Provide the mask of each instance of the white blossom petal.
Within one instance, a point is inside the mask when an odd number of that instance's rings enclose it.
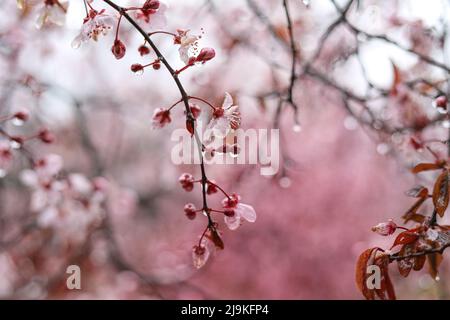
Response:
[[[226,110],[232,106],[233,104],[233,100],[231,95],[227,92],[225,92],[225,97],[223,102],[222,107]]]
[[[245,219],[249,222],[255,222],[257,217],[256,213],[253,207],[249,205],[245,204],[239,203],[236,208],[235,210],[236,214],[237,214]]]
[[[230,230],[235,230],[240,226],[241,222],[241,221],[239,213],[235,210],[235,215],[231,217],[227,216],[224,216],[224,220],[227,226]]]

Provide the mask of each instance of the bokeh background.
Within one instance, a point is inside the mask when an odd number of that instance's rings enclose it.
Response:
[[[202,270],[194,270],[190,251],[204,228],[203,216],[190,222],[182,212],[186,202],[200,203],[201,195],[198,189],[186,194],[179,186],[178,177],[183,171],[199,176],[198,166],[172,164],[170,155],[174,142],[170,140],[171,131],[184,126],[182,109],[174,110],[172,124],[160,130],[152,130],[151,117],[154,109],[169,106],[180,98],[177,89],[166,70],[147,70],[139,77],[130,72],[130,64],[151,62],[151,58],[140,56],[136,49],[143,41],[125,21],[121,28],[121,39],[127,44],[127,55],[121,60],[116,60],[110,50],[114,37],[113,32],[74,50],[70,45],[82,25],[84,8],[82,0],[70,0],[65,25],[35,28],[36,10],[20,11],[14,1],[1,1],[0,9],[0,116],[22,108],[30,110],[30,121],[20,128],[4,123],[1,127],[21,134],[45,126],[55,134],[55,143],[47,145],[37,143],[29,145],[36,157],[55,152],[63,157],[65,172],[79,172],[90,178],[101,175],[109,181],[107,205],[100,224],[82,234],[82,239],[74,242],[67,236],[69,227],[42,227],[34,222],[39,214],[30,210],[31,191],[20,182],[20,173],[27,165],[19,152],[0,185],[0,298],[59,299],[362,299],[354,283],[355,260],[362,251],[373,246],[388,247],[392,240],[372,233],[370,227],[392,217],[396,222],[413,201],[403,193],[419,181],[407,170],[414,162],[431,157],[425,152],[418,152],[409,143],[411,131],[386,134],[379,127],[364,125],[365,113],[356,107],[359,118],[347,110],[342,100],[342,88],[360,96],[375,94],[368,81],[381,90],[391,91],[397,67],[405,78],[447,79],[449,74],[423,63],[417,56],[381,40],[355,36],[345,27],[339,26],[329,35],[315,64],[316,68],[339,85],[338,89],[315,77],[305,77],[296,82],[294,90],[301,130],[297,133],[293,110],[287,103],[280,111],[282,170],[273,177],[260,176],[259,165],[213,165],[207,167],[207,174],[227,190],[237,192],[257,210],[258,220],[231,231],[220,221],[226,250],[215,253]],[[272,128],[277,110],[277,92],[282,94],[288,85],[291,59],[285,17],[281,1],[165,0],[168,5],[166,30],[187,29],[202,36],[200,44],[216,49],[216,57],[204,65],[187,70],[180,77],[189,93],[220,105],[225,91],[230,92],[241,108],[243,128]],[[450,13],[448,1],[380,1],[354,0],[348,18],[368,33],[388,35],[406,47],[411,47],[446,64],[449,49],[440,42]],[[299,68],[311,58],[328,27],[340,15],[330,0],[312,0],[309,5],[293,0],[289,2],[294,28],[294,38],[299,50]],[[407,100],[384,93],[372,109],[378,119],[405,126],[420,114],[430,120],[438,114],[432,106],[432,98],[399,86]],[[392,264],[391,273],[399,298],[432,299],[449,298],[448,265],[444,259],[439,282],[434,281],[424,269],[403,279]],[[155,42],[175,67],[183,67],[171,37],[155,36]],[[66,289],[66,266],[76,264],[82,268],[82,290]],[[439,122],[425,133],[445,140],[448,123]],[[125,6],[140,2],[119,0],[118,4]],[[108,8],[99,0],[92,3],[96,8]],[[221,196],[211,196],[211,203],[220,204]],[[211,117],[204,107],[203,120]],[[79,232],[76,221],[69,226]],[[336,1],[342,9],[347,1]]]

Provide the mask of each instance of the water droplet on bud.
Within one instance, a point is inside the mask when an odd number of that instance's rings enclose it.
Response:
[[[11,122],[12,122],[13,125],[18,126],[22,126],[24,123],[24,121],[20,119],[15,117],[16,118],[13,118]]]
[[[10,141],[10,147],[13,149],[20,149],[21,145],[19,142],[15,141]]]
[[[295,124],[292,128],[292,129],[295,133],[299,133],[302,129],[300,124]]]

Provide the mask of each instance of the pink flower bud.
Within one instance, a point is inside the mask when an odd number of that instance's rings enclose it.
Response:
[[[194,186],[194,179],[192,175],[188,173],[184,173],[180,176],[179,181],[180,185],[181,183],[182,188],[189,192],[190,190],[191,192]]]
[[[196,207],[191,203],[189,203],[184,206],[184,211],[188,219],[192,220],[195,219],[196,215]]]
[[[206,47],[208,48],[202,48],[195,61],[204,63],[214,58],[215,56],[215,50],[212,48]]]
[[[447,101],[448,103],[447,97],[442,95],[443,96],[440,96],[435,99],[435,103],[436,107],[446,110],[447,108]]]
[[[126,52],[126,48],[124,44],[121,40],[117,39],[116,39],[111,49],[112,52],[116,59],[120,59],[123,58]]]
[[[397,228],[397,225],[391,220],[393,219],[389,219],[388,222],[386,222],[380,223],[373,227],[372,228],[371,230],[383,236],[387,236],[393,234]]]

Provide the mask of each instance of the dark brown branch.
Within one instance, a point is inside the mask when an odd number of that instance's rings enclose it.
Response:
[[[189,104],[189,97],[181,82],[178,77],[178,73],[174,70],[155,44],[150,37],[148,33],[144,31],[134,19],[126,12],[125,8],[121,7],[109,0],[102,0],[107,4],[117,11],[121,15],[140,33],[151,47],[160,61],[163,63],[173,79],[180,93],[185,106],[186,116],[186,120],[194,129],[194,137],[198,146],[199,157],[201,161],[200,166],[201,172],[203,207],[208,219],[208,226],[215,229],[214,224],[208,210],[206,194],[206,184],[208,180],[206,174],[202,150],[202,144],[195,125],[195,119],[192,114]]]
[[[289,6],[287,0],[283,0],[283,5],[286,18],[288,31],[289,35],[291,55],[291,64],[290,79],[290,83],[288,89],[287,98],[287,102],[292,106],[297,116],[298,110],[298,105],[294,102],[293,97],[293,91],[294,87],[297,77],[296,72],[297,50],[294,37],[293,30],[292,20],[290,15]],[[297,118],[294,119],[297,121]]]

